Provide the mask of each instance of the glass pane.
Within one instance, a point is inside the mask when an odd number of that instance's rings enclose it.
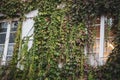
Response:
[[[0,34],[0,44],[4,44],[5,42],[6,34]]]
[[[12,22],[11,31],[16,31],[17,30],[18,22],[16,21],[14,21]]]
[[[10,36],[9,43],[14,43],[15,41],[15,35],[16,37],[15,33],[10,33]]]
[[[97,54],[99,54],[99,47],[100,39],[96,39],[93,47],[93,52]]]
[[[6,32],[7,30],[7,23],[6,22],[2,22],[1,24],[0,22],[0,32]]]
[[[11,55],[12,56],[14,48],[14,44],[9,44],[8,46],[8,50],[7,55]]]
[[[1,59],[4,49],[4,45],[0,45],[0,57]]]
[[[9,62],[12,58],[12,56],[8,56],[6,57],[7,65]]]
[[[114,43],[112,42],[114,38],[109,38],[109,39],[106,43],[105,41],[104,50],[105,48],[104,53],[104,61],[106,62],[107,59],[109,55],[112,51],[114,48]]]

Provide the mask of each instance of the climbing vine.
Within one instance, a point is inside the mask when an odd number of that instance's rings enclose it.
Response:
[[[120,68],[119,55],[119,36],[120,38],[119,29],[119,20],[120,4],[119,6],[120,1],[118,0],[104,0],[100,1],[96,0],[53,0],[16,0],[1,0],[0,5],[0,12],[5,15],[1,17],[0,18],[1,19],[12,18],[19,17],[20,19],[17,36],[16,39],[16,43],[13,54],[13,60],[12,58],[10,65],[9,63],[10,68],[5,68],[3,73],[2,74],[1,80],[12,80],[10,79],[17,80],[94,80],[98,79],[103,80],[112,80],[114,79],[119,80]],[[88,45],[93,44],[94,32],[92,32],[93,26],[92,30],[89,25],[91,25],[90,23],[94,24],[97,17],[102,15],[110,16],[114,17],[114,27],[116,31],[117,29],[116,36],[116,37],[114,41],[115,43],[115,48],[111,54],[106,64],[103,66],[97,68],[93,68],[93,67],[86,63],[86,58],[84,54],[84,49],[85,45]],[[21,40],[21,35],[22,21],[24,18],[24,14],[34,9],[38,9],[38,16],[35,17],[34,31],[33,38],[34,36],[33,45],[30,50],[29,48],[28,50],[28,43],[31,36],[27,36],[24,40]]]

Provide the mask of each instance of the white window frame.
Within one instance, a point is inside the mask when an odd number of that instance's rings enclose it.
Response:
[[[97,24],[97,26],[100,26],[100,37],[95,39],[99,39],[99,43],[98,41],[99,45],[98,58],[96,59],[97,63],[95,64],[94,65],[95,61],[95,58],[91,58],[94,56],[90,57],[92,55],[88,56],[88,59],[91,65],[96,66],[100,65],[98,66],[104,65],[105,61],[104,60],[105,56],[104,58],[104,49],[105,39],[104,41],[105,37],[105,24],[106,26],[105,22],[107,19],[107,17],[103,15],[100,17],[100,24]],[[87,50],[86,45],[84,51],[85,55],[87,55]],[[110,27],[112,24],[112,18],[110,18]],[[96,24],[95,23],[95,25],[96,25]],[[113,37],[112,36],[112,38],[113,38]]]
[[[104,58],[106,58],[106,57],[104,57],[104,52],[105,50],[104,49],[105,40],[104,39],[105,39],[105,25],[107,25],[105,24],[105,21],[107,21],[107,17],[106,17],[103,15],[101,16],[101,20],[100,20],[100,46],[99,47],[101,48],[99,49],[99,65],[103,65],[104,64]],[[114,19],[110,18],[110,23],[109,23],[109,26],[112,26],[112,21]],[[111,45],[114,50],[114,46],[113,45]],[[114,36],[112,36],[111,38],[114,38]],[[109,38],[110,38],[110,37]]]
[[[104,53],[104,42],[105,34],[104,36],[105,32],[105,17],[106,16],[102,15],[100,21],[100,44],[99,49],[100,47],[99,52],[99,65],[103,65],[103,61]]]
[[[5,65],[6,63],[7,53],[9,41],[10,33],[11,25],[11,21],[9,21],[7,27],[7,29],[5,42],[4,46],[5,44],[4,49],[2,59],[1,65]]]
[[[9,20],[4,20],[0,21],[0,23],[5,22],[8,24],[7,27],[6,35],[5,42],[3,45],[4,45],[4,48],[2,56],[1,65],[6,65],[7,63],[7,56],[13,56],[11,55],[6,54],[8,53],[8,45],[11,44],[15,44],[13,43],[9,43],[10,35],[11,32],[9,31],[11,31],[12,21],[18,21],[18,18],[15,19]]]

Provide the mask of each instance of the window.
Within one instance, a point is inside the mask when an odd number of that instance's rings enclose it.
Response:
[[[101,65],[105,64],[107,59],[108,59],[109,55],[112,51],[114,49],[114,45],[112,41],[113,41],[114,36],[113,32],[111,28],[112,28],[112,18],[108,18],[104,16],[101,16],[101,18],[98,18],[97,23],[95,27],[96,36],[94,42],[94,44],[90,53],[89,55],[88,53],[89,60],[88,60],[90,64],[94,66]]]
[[[4,22],[0,22],[0,58],[1,64],[5,65],[11,58],[12,56],[15,43],[16,32],[18,23],[17,21],[13,21],[7,22],[8,21]]]
[[[3,22],[1,23],[0,24],[0,62],[2,59],[2,57],[4,49],[5,40],[7,31],[7,23]]]

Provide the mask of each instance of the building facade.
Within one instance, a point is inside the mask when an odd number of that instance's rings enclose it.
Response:
[[[18,25],[18,19],[16,18],[17,19],[5,20],[1,20],[0,23],[0,64],[3,65],[7,64],[8,60],[9,62],[11,58],[12,58],[14,46],[15,45],[15,41],[16,33]],[[38,11],[37,10],[33,10],[35,11],[32,11],[25,15],[26,17],[27,18],[23,21],[22,28],[22,39],[26,36],[30,36],[32,34],[33,34],[34,27],[33,29],[34,22],[33,18],[36,16],[37,16]],[[31,37],[31,40],[29,42],[29,49],[32,45],[32,43],[33,37]],[[2,14],[1,16],[3,16]]]
[[[89,59],[89,63],[94,66],[101,65],[103,65],[109,56],[109,55],[114,47],[112,41],[114,37],[114,35],[110,32],[108,35],[108,40],[106,43],[105,36],[106,28],[110,28],[112,25],[113,18],[112,20],[112,18],[108,18],[104,16],[99,17],[101,18],[96,18],[98,19],[98,23],[95,24],[96,30],[96,36],[95,38],[93,48],[92,46],[92,51],[88,54],[86,47],[85,48],[85,54],[87,55]],[[18,19],[14,19],[10,20],[1,20],[0,23],[0,63],[1,65],[5,65],[8,61],[10,61],[11,58],[13,54],[13,51],[15,43],[15,37],[16,37],[15,35],[17,30],[18,24]],[[36,16],[37,16],[38,11],[37,10],[33,10],[35,11],[32,11],[25,15],[26,16],[26,20],[23,21],[22,28],[22,39],[27,36],[31,36],[31,35],[35,33],[33,33],[34,29],[33,24],[34,26],[34,22],[33,18]],[[31,45],[32,47],[33,37],[31,37],[28,45],[30,50]],[[1,16],[3,16],[2,14]]]

